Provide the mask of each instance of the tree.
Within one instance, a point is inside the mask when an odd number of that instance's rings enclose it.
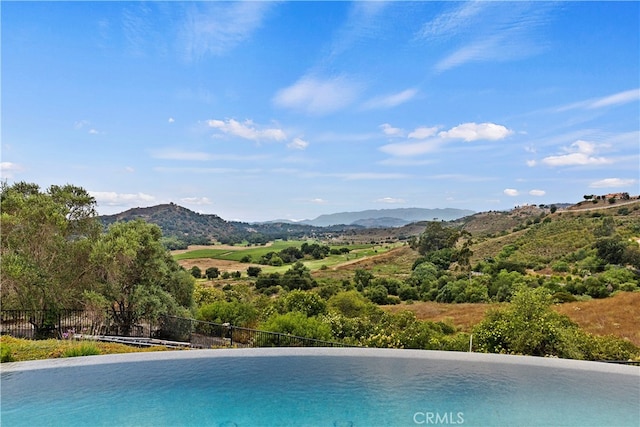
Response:
[[[260,267],[255,266],[251,266],[247,268],[247,273],[248,277],[258,277],[262,270]]]
[[[190,270],[191,275],[195,278],[198,279],[202,277],[202,271],[199,267],[194,265]]]
[[[140,317],[155,317],[162,313],[181,313],[181,309],[189,308],[192,304],[194,281],[192,277],[189,281],[161,243],[161,231],[159,227],[139,220],[128,222],[116,223],[111,226],[106,234],[102,235],[95,244],[91,253],[91,260],[95,266],[98,281],[97,292],[105,298],[114,318],[119,325],[121,334],[128,334],[131,328]],[[176,300],[177,294],[182,295]]]
[[[325,313],[326,311],[327,304],[317,293],[313,292],[298,290],[294,290],[283,296],[283,309],[287,312],[291,312],[295,311],[303,313],[308,317],[316,316]]]
[[[416,243],[416,248],[422,256],[423,255],[435,251],[447,248],[453,248],[460,236],[460,233],[456,230],[449,227],[445,227],[439,222],[429,222]]]
[[[372,273],[366,270],[362,269],[356,269],[354,275],[354,280],[356,287],[360,290],[362,290],[370,285],[374,277]]]
[[[9,186],[4,182],[0,187],[1,232],[0,259],[0,268],[2,272],[2,307],[37,310],[54,310],[64,308],[78,308],[82,305],[83,292],[92,282],[92,267],[89,261],[91,246],[100,233],[100,226],[96,219],[95,199],[82,188],[70,185],[54,186],[43,192],[38,185],[22,182]],[[36,330],[44,325],[41,320],[33,319]]]
[[[494,353],[512,353],[539,356],[548,356],[571,357],[577,350],[568,339],[570,330],[578,328],[567,317],[559,314],[551,309],[552,297],[550,292],[544,288],[533,289],[526,287],[522,287],[515,293],[509,306],[505,309],[490,311],[487,316],[474,330],[477,345],[481,350]]]
[[[310,271],[302,262],[298,261],[288,270],[282,275],[282,286],[287,289],[291,290],[296,289],[308,290],[311,289],[317,285],[310,275]]]
[[[210,267],[206,269],[205,274],[206,278],[209,279],[214,279],[220,276],[220,272],[218,268],[219,267]]]

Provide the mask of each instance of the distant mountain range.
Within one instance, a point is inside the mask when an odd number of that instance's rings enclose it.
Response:
[[[117,214],[99,217],[105,227],[115,222],[141,219],[157,225],[162,229],[164,238],[170,240],[169,245],[182,246],[189,244],[206,244],[214,240],[224,243],[236,243],[246,240],[253,243],[261,243],[278,238],[322,237],[351,230],[361,230],[369,228],[395,228],[416,222],[434,220],[452,220],[473,214],[473,211],[456,209],[422,209],[418,208],[371,210],[356,212],[346,212],[320,216],[315,219],[296,222],[282,220],[251,224],[247,223],[227,221],[214,214],[200,214],[175,204],[172,203],[143,208],[134,208]]]
[[[440,220],[448,221],[458,219],[466,216],[473,215],[476,211],[447,208],[441,209],[407,208],[398,208],[394,209],[369,210],[353,212],[346,212],[322,215],[312,220],[304,220],[299,223],[322,227],[341,224],[348,225],[361,225],[368,228],[375,227],[379,228],[398,227],[414,222]]]

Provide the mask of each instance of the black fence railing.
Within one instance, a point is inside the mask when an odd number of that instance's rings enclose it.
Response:
[[[145,338],[185,343],[192,347],[201,348],[224,347],[230,346],[239,347],[351,347],[346,344],[309,338],[274,332],[264,331],[173,316],[163,315],[155,319],[148,319],[106,311],[62,310],[1,310],[0,315],[0,334],[7,334],[15,337],[33,339],[57,338],[62,339],[77,336],[113,336]]]
[[[97,310],[93,311],[63,309],[59,310],[0,310],[0,333],[22,338],[36,339],[55,338],[66,338],[77,334],[88,335],[109,335],[133,337],[150,337],[157,328],[156,322],[128,315],[116,314],[110,311]],[[120,319],[128,319],[124,321]]]
[[[241,347],[353,347],[344,343],[320,340],[281,333],[257,330],[225,324],[221,324],[171,316],[160,316],[158,323],[158,328],[155,334],[155,338],[174,341],[189,342],[192,347],[204,348],[230,346]]]

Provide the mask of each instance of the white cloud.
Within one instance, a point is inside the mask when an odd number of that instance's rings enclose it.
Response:
[[[152,158],[167,160],[194,161],[209,161],[213,160],[224,161],[259,161],[268,158],[268,156],[262,155],[246,155],[246,156],[230,154],[213,154],[205,152],[195,151],[185,151],[172,149],[168,148],[169,149],[161,149],[152,151],[151,154]]]
[[[186,198],[179,199],[182,203],[190,205],[199,205],[197,206],[206,205],[211,205],[212,203],[210,199],[206,197],[186,197]]]
[[[267,140],[281,141],[287,138],[286,134],[282,129],[276,128],[257,129],[253,122],[250,120],[246,120],[242,123],[239,122],[233,119],[221,120],[212,119],[207,121],[208,126],[219,130],[227,134],[258,142],[258,141]]]
[[[324,80],[309,76],[304,76],[292,85],[277,92],[273,99],[273,103],[277,106],[302,111],[311,114],[321,115],[331,113],[343,109],[352,103],[357,98],[361,86],[343,77],[328,78]]]
[[[385,123],[379,126],[385,134],[385,135],[398,137],[404,135],[404,131],[403,129],[394,127],[387,123]]]
[[[546,193],[547,192],[543,190],[533,189],[534,190],[530,190],[529,193],[532,196],[544,196]]]
[[[321,198],[316,198],[309,200],[311,203],[318,204],[326,204],[327,202],[327,201]]]
[[[640,100],[640,88],[622,92],[601,98],[592,102],[588,106],[588,108],[598,108],[628,103]]]
[[[556,108],[555,111],[560,112],[576,109],[595,109],[624,104],[640,100],[640,88],[637,88],[609,95],[599,98],[576,102],[574,103]]]
[[[604,157],[597,157],[593,155],[597,153],[597,146],[593,143],[581,140],[579,140],[571,144],[571,146],[563,149],[567,154],[558,155],[545,157],[542,161],[546,165],[554,167],[554,166],[593,165],[599,165],[612,163],[612,160]]]
[[[13,178],[15,174],[20,172],[24,169],[21,166],[15,163],[9,162],[0,162],[0,176],[6,179]]]
[[[93,128],[89,130],[88,133],[94,135],[98,134],[99,133],[95,128],[94,130]]]
[[[379,97],[374,98],[364,103],[363,106],[364,109],[379,109],[392,108],[402,104],[409,101],[415,97],[418,92],[417,89],[410,88],[397,93],[385,96]]]
[[[335,32],[335,36],[330,49],[329,61],[351,49],[360,40],[366,38],[373,39],[377,39],[384,26],[382,25],[388,21],[381,13],[387,8],[388,3],[383,1],[369,1],[365,2],[352,2],[346,22]]]
[[[528,167],[533,167],[537,165],[537,161],[535,160],[527,160],[526,163]]]
[[[518,190],[508,188],[503,190],[503,193],[508,196],[513,197],[518,196],[519,194]]]
[[[462,124],[453,128],[448,131],[443,131],[438,134],[441,138],[451,138],[462,139],[467,142],[478,140],[502,140],[514,132],[503,126],[492,123],[480,123],[480,124],[473,122]]]
[[[409,133],[408,138],[417,139],[424,139],[432,136],[436,134],[438,127],[417,127],[413,132]]]
[[[474,22],[474,19],[481,13],[485,6],[484,2],[471,1],[462,3],[456,9],[441,14],[437,16],[431,21],[423,25],[417,36],[419,38],[426,38],[430,39],[439,38],[447,38],[456,35],[460,32],[465,30],[467,26]]]
[[[309,144],[308,142],[300,138],[294,138],[287,146],[288,148],[302,150],[306,149]]]
[[[154,196],[143,193],[127,193],[105,192],[101,192],[89,191],[90,195],[95,198],[98,204],[104,204],[108,206],[133,206],[139,203],[145,204],[156,200]]]
[[[625,187],[633,185],[638,181],[634,179],[611,178],[607,178],[601,180],[595,181],[590,184],[589,187],[594,188],[608,188]]]
[[[408,177],[406,174],[394,173],[370,173],[367,172],[363,173],[353,173],[337,174],[337,176],[347,180],[381,180],[400,179],[404,179]]]
[[[191,4],[186,14],[181,33],[181,40],[184,45],[186,59],[198,59],[207,54],[222,55],[246,40],[260,27],[267,13],[273,4],[269,2],[197,2]]]
[[[403,204],[407,202],[404,199],[400,198],[399,198],[386,197],[375,200],[375,201],[379,203],[392,204]]]
[[[74,128],[78,130],[83,128],[89,125],[91,123],[87,120],[79,120],[81,121],[76,121],[74,124]]]
[[[124,168],[124,171],[128,173],[134,173],[135,171],[136,170],[132,167],[128,166]]]
[[[524,2],[512,3],[507,9],[497,2],[463,2],[459,7],[441,14],[425,25],[417,35],[417,39],[426,39],[430,42],[440,39],[455,38],[459,41],[458,48],[436,64],[435,69],[439,73],[470,62],[487,61],[507,61],[520,59],[539,53],[545,46],[545,40],[536,29],[549,21],[549,11],[554,5],[534,6]]]
[[[384,145],[379,148],[381,151],[394,156],[404,157],[409,156],[415,156],[435,151],[444,143],[441,139],[434,138],[420,142],[412,143],[396,143]]]
[[[175,121],[176,120],[172,117],[169,117],[168,122],[169,123],[174,123]]]

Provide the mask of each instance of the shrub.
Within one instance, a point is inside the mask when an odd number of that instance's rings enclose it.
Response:
[[[14,361],[13,354],[12,356],[11,348],[7,345],[0,343],[0,361],[1,363],[10,362]]]
[[[299,312],[291,312],[284,314],[277,314],[272,316],[263,324],[262,329],[269,331],[282,333],[297,336],[322,340],[329,340],[333,337],[329,326],[318,319],[314,317],[308,317]]]
[[[200,278],[202,277],[202,273],[201,269],[197,266],[193,266],[190,270],[191,275],[195,278]]]
[[[197,319],[215,323],[229,323],[238,326],[252,326],[258,318],[258,313],[255,307],[251,304],[238,301],[218,301],[205,305],[200,308],[197,313]]]
[[[296,311],[304,314],[308,317],[315,316],[325,313],[327,305],[325,301],[316,293],[299,290],[293,290],[283,297],[284,311],[289,312]]]
[[[88,343],[81,343],[83,344],[73,346],[73,347],[67,349],[63,352],[62,357],[77,357],[84,356],[99,355],[100,351],[94,344]]]

